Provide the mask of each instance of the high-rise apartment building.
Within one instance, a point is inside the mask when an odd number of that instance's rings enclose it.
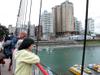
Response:
[[[93,34],[94,32],[94,19],[90,18],[88,19],[87,32],[88,33],[89,33]]]
[[[73,5],[71,2],[67,1],[64,2],[60,5],[56,6],[52,8],[53,18],[53,22],[55,33],[55,34],[59,36],[60,35],[69,34],[73,34],[75,32],[74,23],[74,18]]]
[[[53,22],[52,13],[50,13],[46,11],[45,10],[41,16],[41,22],[40,20],[41,23],[40,24],[42,25],[43,33],[43,38],[45,39],[49,39],[51,35],[52,33],[53,35]]]
[[[61,6],[59,5],[57,6],[56,7],[56,12],[57,10],[56,14],[57,18],[56,17],[57,23],[57,32],[62,32],[62,19],[61,21],[62,17],[61,10]]]
[[[17,29],[11,25],[8,26],[9,33],[15,33],[15,29]]]
[[[43,35],[42,31],[42,27],[43,26],[39,25],[35,27],[35,38],[39,40],[41,40],[41,39]]]
[[[56,12],[57,14],[56,7],[53,7],[52,10],[53,22],[53,30],[54,36],[56,36],[57,30],[57,19]]]
[[[30,31],[29,35],[30,37],[35,38],[35,25],[30,25]]]
[[[74,22],[75,34],[81,34],[83,29],[82,26],[81,20],[80,22],[77,18],[74,18]]]

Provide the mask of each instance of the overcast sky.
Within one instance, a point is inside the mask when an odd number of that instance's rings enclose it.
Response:
[[[5,25],[9,26],[7,25],[12,24],[14,27],[16,24],[17,17],[19,6],[19,4],[20,0],[0,0],[0,23],[4,25]],[[100,18],[100,0],[88,0],[90,1],[89,8],[89,17],[93,17],[91,18],[95,19],[95,32],[100,33],[100,20],[99,22]],[[84,27],[85,11],[86,0],[68,0],[74,4],[74,16],[78,18],[78,20],[82,21],[83,28]],[[32,24],[36,24],[37,26],[38,22],[38,20],[39,16],[38,18],[39,10],[39,4],[40,0],[33,0],[32,11],[31,18],[31,22]],[[50,9],[56,5],[58,5],[63,2],[67,0],[43,0],[43,2],[42,13],[44,10],[48,10],[49,12],[53,11]]]

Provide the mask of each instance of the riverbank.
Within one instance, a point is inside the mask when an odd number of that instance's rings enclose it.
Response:
[[[78,47],[83,47],[83,45],[47,45],[49,46],[45,45],[47,46],[39,46],[40,50],[41,48],[45,49],[43,48],[49,49],[60,48],[64,48],[65,46],[65,48]]]
[[[73,48],[79,47],[83,47],[83,45],[56,45],[52,46],[54,45],[50,46],[51,45],[47,46],[39,46],[39,49],[45,49],[43,48],[47,49],[51,49],[49,50],[56,48],[70,48],[75,47]],[[100,45],[89,45],[87,46],[86,44],[86,47],[100,47]]]
[[[68,40],[64,41],[39,41],[38,45],[40,46],[44,46],[47,47],[51,46],[54,47],[52,46],[57,47],[83,47],[83,45],[84,41],[82,40],[78,41],[80,40],[77,41],[71,40]],[[87,40],[86,42],[86,46],[100,46],[100,40]]]
[[[56,45],[74,45],[79,43],[73,40],[58,40],[60,41],[56,40],[51,40],[49,41],[39,41],[38,44],[40,46],[47,46],[51,45],[49,46]],[[37,43],[36,40],[35,43]]]
[[[42,48],[61,48],[65,47],[69,48],[74,47],[83,47],[83,42],[85,41],[71,41],[69,42],[65,41],[61,41],[59,42],[48,42],[50,43],[46,42],[42,42],[40,43],[39,41],[39,47]],[[86,43],[86,47],[92,46],[90,47],[97,47],[95,46],[99,47],[100,45],[100,40],[87,40]]]
[[[94,46],[92,45],[96,46],[100,46],[100,40],[86,40],[86,45],[88,46],[92,46],[90,45]],[[80,44],[83,44],[85,42],[82,40],[76,41]]]

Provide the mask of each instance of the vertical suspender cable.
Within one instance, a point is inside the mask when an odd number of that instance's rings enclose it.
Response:
[[[18,32],[17,28],[18,24],[18,20],[20,15],[20,11],[22,3],[22,0],[20,0],[20,3],[18,12],[16,24],[16,28],[15,33],[17,37],[17,32]]]
[[[30,23],[31,12],[32,4],[32,0],[31,0],[30,4],[30,8],[29,17],[29,21]]]
[[[1,63],[0,65],[0,75],[1,75]]]
[[[40,4],[39,15],[39,20],[38,24],[39,22],[37,29],[38,29],[37,32],[37,36],[36,49],[36,54],[38,54],[38,49],[39,37],[40,28],[38,27],[42,26],[40,24],[41,14],[42,4],[42,0],[40,0]],[[59,75],[58,74],[54,72],[54,71],[50,69],[50,71],[52,71],[55,75]],[[47,66],[41,63],[43,66],[47,68]]]
[[[40,25],[41,12],[42,6],[42,0],[40,2],[40,3],[39,16],[39,24],[37,28],[37,37],[36,50],[36,54],[38,54],[38,49],[39,37]]]
[[[30,24],[31,12],[32,4],[32,0],[31,0],[30,5],[29,17],[28,25],[28,29],[27,34],[28,32],[28,38],[30,34]]]
[[[26,18],[27,12],[28,0],[27,1],[25,12],[25,17],[24,24],[25,26]]]
[[[87,30],[88,18],[88,10],[89,4],[89,0],[86,0],[86,9],[85,22],[85,28],[84,41],[83,51],[82,60],[82,64],[81,75],[83,75],[84,67],[85,57],[86,45],[86,40]]]
[[[18,24],[18,17],[17,15],[16,27],[15,34],[17,37],[18,33],[18,28],[17,30]]]

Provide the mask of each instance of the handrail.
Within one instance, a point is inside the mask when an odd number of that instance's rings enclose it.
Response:
[[[49,67],[41,63],[41,65],[42,65],[52,72],[54,75],[59,75],[55,72]]]
[[[35,64],[40,70],[43,74],[44,75],[49,75],[47,71],[45,70],[41,64],[37,63],[38,64]]]

